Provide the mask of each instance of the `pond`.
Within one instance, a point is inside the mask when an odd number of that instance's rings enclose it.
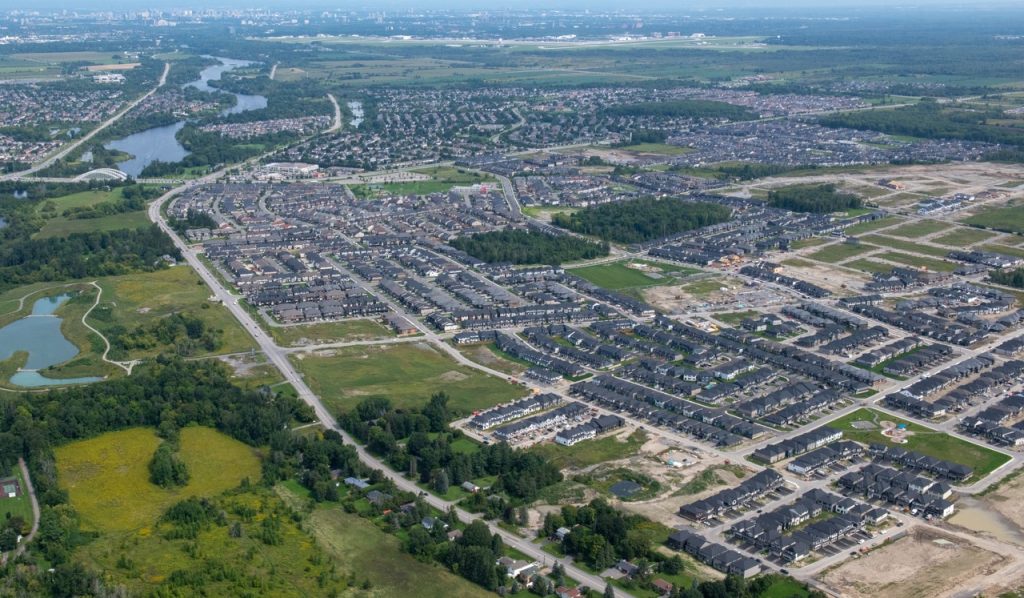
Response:
[[[124,152],[130,154],[133,158],[117,163],[118,168],[129,175],[137,178],[146,166],[157,160],[164,162],[177,162],[186,157],[189,153],[178,141],[174,135],[185,126],[184,120],[169,125],[148,129],[108,143],[104,147]]]
[[[15,321],[0,329],[0,362],[8,359],[21,350],[29,354],[27,361],[22,368],[9,379],[12,384],[24,387],[34,387],[86,383],[100,381],[102,377],[87,377],[63,379],[51,379],[40,374],[39,370],[71,360],[80,353],[78,348],[65,337],[61,331],[62,319],[53,313],[72,297],[69,293],[56,296],[38,299],[33,305],[31,315]]]
[[[131,159],[117,163],[118,168],[129,175],[137,178],[146,167],[154,161],[169,162],[178,162],[190,154],[179,142],[175,136],[187,123],[183,120],[169,125],[148,129],[107,143],[104,147],[125,152],[133,156]],[[183,87],[193,87],[202,91],[217,93],[230,93],[208,85],[210,81],[220,80],[223,73],[253,64],[249,61],[217,57],[219,64],[212,65],[202,70],[198,79],[183,85]],[[221,111],[221,116],[266,108],[268,99],[264,96],[232,93],[237,99],[236,104]]]

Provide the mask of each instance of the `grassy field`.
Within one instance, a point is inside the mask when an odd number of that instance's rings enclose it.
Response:
[[[596,285],[612,290],[618,290],[672,284],[678,281],[680,276],[684,276],[699,272],[699,270],[666,264],[642,261],[631,262],[650,267],[652,272],[658,274],[659,278],[651,277],[644,271],[628,267],[624,260],[610,263],[571,269],[570,273],[581,277]]]
[[[342,569],[303,529],[299,519],[292,519],[292,509],[270,489],[255,487],[245,492],[231,492],[212,499],[214,506],[223,513],[224,525],[211,524],[200,529],[195,538],[172,539],[168,534],[174,529],[170,524],[153,521],[153,525],[138,531],[105,533],[75,551],[72,558],[90,569],[102,572],[105,580],[126,590],[126,595],[263,596],[294,597],[342,595],[346,588],[361,585],[366,578],[363,572]],[[265,520],[279,521],[276,544],[261,540],[260,531]],[[228,533],[232,525],[241,530],[240,536],[234,538]]]
[[[496,183],[495,179],[487,175],[454,167],[439,166],[435,167],[420,169],[413,171],[432,177],[428,180],[387,183],[362,184],[350,185],[351,190],[355,196],[367,199],[392,195],[424,195],[434,193],[446,192],[455,186],[466,186],[481,183]]]
[[[480,343],[471,345],[456,345],[457,350],[471,360],[487,367],[506,374],[517,376],[534,366],[523,360],[519,360],[505,353],[496,347],[495,343]]]
[[[182,430],[180,457],[188,466],[191,476],[188,485],[175,489],[163,489],[149,482],[148,463],[160,441],[151,428],[133,428],[59,446],[55,451],[59,483],[69,494],[71,504],[80,515],[83,528],[104,532],[123,532],[141,529],[151,525],[171,505],[189,496],[214,496],[236,486],[245,478],[255,481],[260,477],[259,458],[253,449],[212,429],[188,428]]]
[[[953,263],[917,256],[896,252],[884,252],[871,257],[883,259],[914,267],[924,267],[930,270],[940,272],[951,272],[956,269],[957,265]]]
[[[926,255],[934,257],[944,257],[948,254],[949,250],[939,247],[934,247],[910,241],[893,238],[880,235],[869,235],[861,238],[862,241],[872,243],[876,245],[897,250]]]
[[[875,410],[864,408],[851,413],[828,424],[832,428],[842,430],[847,439],[865,443],[880,443],[892,446],[897,446],[937,458],[965,465],[973,468],[975,472],[969,482],[979,479],[1011,459],[1007,456],[980,445],[965,441],[945,433]],[[889,421],[898,424],[906,424],[909,432],[906,443],[897,445],[884,436],[879,425],[880,421]],[[855,429],[851,424],[856,421],[874,422],[877,428],[864,430]]]
[[[827,263],[836,263],[862,254],[878,248],[871,245],[861,244],[837,243],[816,251],[806,256],[808,258]]]
[[[400,539],[379,529],[371,522],[356,515],[346,513],[337,507],[323,506],[315,509],[308,518],[307,529],[342,573],[356,573],[358,578],[368,580],[373,588],[372,595],[387,596],[413,596],[427,598],[472,598],[493,595],[482,588],[449,572],[438,565],[419,561],[403,551]],[[300,500],[292,490],[282,484],[275,488],[289,503]]]
[[[995,208],[987,209],[962,221],[965,224],[983,227],[1007,232],[1018,233],[1024,233],[1024,206],[1008,206],[1000,208]]]
[[[878,272],[883,273],[887,273],[891,272],[893,265],[866,259],[859,259],[845,263],[844,267],[860,270],[869,273],[873,273]]]
[[[540,455],[560,468],[574,468],[578,469],[605,462],[624,458],[636,454],[648,438],[646,433],[642,431],[637,431],[628,436],[625,441],[620,441],[616,436],[612,436],[581,442],[572,446],[567,446],[551,443],[547,443],[532,447],[530,451]]]
[[[895,225],[903,221],[901,217],[891,216],[868,222],[859,223],[846,228],[844,232],[848,235],[858,235]]]
[[[829,242],[828,239],[820,237],[811,237],[806,239],[802,239],[791,243],[791,248],[795,250],[822,245]]]
[[[978,229],[963,227],[958,227],[954,230],[930,240],[935,243],[949,246],[953,248],[961,248],[976,243],[981,242],[996,236],[995,233]]]
[[[65,237],[75,233],[104,232],[113,230],[145,228],[153,225],[143,210],[110,215],[98,218],[82,219],[73,219],[60,216],[47,220],[43,227],[32,236],[36,239],[42,239],[54,237]]]
[[[313,355],[292,356],[293,360],[314,392],[323,398],[328,407],[336,412],[348,410],[367,397],[382,397],[390,399],[393,405],[406,408],[423,406],[434,393],[445,391],[450,397],[449,408],[464,414],[518,398],[526,394],[526,388],[458,364],[424,342],[370,347],[349,347]]]
[[[682,155],[694,151],[690,148],[662,143],[640,143],[632,145],[620,147],[615,149],[641,153],[646,153],[666,155]]]
[[[697,297],[703,297],[711,294],[720,291],[723,286],[728,286],[722,278],[716,277],[709,278],[681,285],[680,289],[685,292],[693,295]]]
[[[39,203],[35,211],[41,214],[46,212],[55,211],[59,214],[68,209],[91,207],[101,203],[123,200],[122,187],[116,187],[112,189],[100,190],[89,190],[53,198]]]
[[[0,518],[5,521],[10,517],[20,517],[30,526],[33,521],[33,514],[30,500],[24,480],[19,467],[15,466],[4,477],[14,477],[19,481],[20,495],[14,498],[0,498]]]
[[[950,228],[950,224],[933,220],[922,220],[909,223],[888,230],[887,234],[895,236],[910,238],[918,238]]]
[[[224,306],[211,303],[209,299],[210,291],[193,270],[186,266],[177,266],[150,273],[141,273],[100,279],[99,283],[103,290],[100,306],[110,308],[113,319],[108,322],[98,318],[91,318],[90,323],[102,332],[115,325],[120,325],[130,329],[142,325],[147,325],[172,313],[185,313],[203,320],[207,325],[223,331],[221,346],[213,352],[220,354],[246,351],[256,346],[254,342]],[[131,352],[133,358],[153,356],[167,347],[157,347],[149,350]]]
[[[982,250],[994,252],[1017,257],[1024,257],[1024,249],[1019,248],[1002,244],[991,243],[989,244],[985,244],[978,248]]]
[[[363,319],[334,322],[327,322],[281,327],[267,327],[278,345],[289,347],[301,346],[305,344],[317,344],[394,337],[394,333],[388,328],[374,320]]]

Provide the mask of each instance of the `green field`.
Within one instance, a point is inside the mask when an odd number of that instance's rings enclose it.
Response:
[[[853,236],[862,234],[895,225],[905,220],[901,217],[889,216],[877,220],[855,224],[845,229],[845,234]]]
[[[99,308],[106,306],[111,310],[112,320],[108,322],[91,316],[90,323],[102,332],[115,325],[122,325],[130,330],[137,326],[150,324],[172,313],[185,313],[203,320],[207,325],[222,331],[220,347],[215,350],[216,354],[244,352],[257,346],[226,307],[209,302],[210,290],[189,266],[181,265],[150,273],[143,273],[112,277],[98,280],[103,292]],[[133,358],[155,355],[167,347],[156,347],[150,350],[132,351]]]
[[[301,346],[305,344],[319,344],[393,337],[394,333],[388,328],[374,320],[364,319],[358,319],[334,322],[327,322],[280,327],[276,326],[267,327],[277,344],[281,346],[290,347]]]
[[[640,143],[637,144],[615,148],[615,149],[641,153],[645,153],[667,155],[682,155],[694,151],[690,148],[662,143]]]
[[[891,261],[913,267],[924,267],[930,270],[940,272],[951,272],[956,269],[957,265],[953,263],[917,256],[896,252],[886,252],[873,255],[872,257]]]
[[[863,271],[869,273],[890,273],[894,265],[875,261],[868,259],[857,259],[844,264],[844,267]]]
[[[153,524],[170,505],[190,496],[214,496],[237,486],[245,477],[256,482],[260,476],[259,458],[254,449],[209,428],[192,427],[181,430],[179,457],[187,464],[191,478],[186,486],[174,489],[161,488],[149,482],[148,463],[160,441],[152,428],[137,428],[104,434],[95,438],[74,442],[58,447],[55,451],[59,484],[68,492],[71,504],[80,515],[83,528],[104,532],[123,532],[142,529]]]
[[[811,237],[805,239],[797,240],[790,244],[790,247],[795,250],[822,245],[829,242],[829,239],[821,237]]]
[[[116,187],[112,189],[98,190],[89,190],[53,198],[40,202],[36,207],[36,212],[41,214],[54,211],[59,213],[69,209],[91,207],[101,203],[123,200],[122,187]]]
[[[64,237],[76,233],[103,232],[114,230],[146,228],[152,224],[144,210],[139,210],[95,218],[81,219],[76,219],[60,216],[47,220],[41,229],[32,236],[36,239],[42,239],[54,237]]]
[[[990,244],[985,244],[978,248],[982,250],[994,252],[1017,257],[1024,257],[1024,249],[1020,248],[1001,244],[992,243]]]
[[[641,264],[650,268],[650,272],[657,274],[658,278],[652,277],[645,272],[637,269],[628,267],[624,261],[619,261],[610,263],[570,269],[569,272],[583,278],[596,285],[612,290],[618,290],[672,284],[678,282],[680,277],[700,272],[696,269],[645,261],[634,261],[629,263]]]
[[[972,244],[984,241],[996,236],[996,233],[973,228],[963,227],[958,227],[953,230],[930,240],[935,243],[949,246],[953,248],[962,248]]]
[[[880,443],[918,452],[936,458],[965,465],[974,469],[975,473],[968,482],[980,479],[1009,460],[1008,456],[980,445],[965,441],[945,433],[872,409],[863,408],[827,424],[831,428],[842,430],[847,439],[867,444],[872,443]],[[881,434],[880,421],[888,421],[898,424],[906,424],[909,432],[906,443],[897,445]],[[867,430],[857,430],[851,424],[856,421],[874,422],[878,427]]]
[[[647,433],[638,430],[621,442],[615,435],[581,442],[572,446],[565,446],[553,443],[544,443],[531,448],[530,451],[540,455],[561,469],[568,468],[580,469],[601,463],[625,458],[636,454],[648,439]]]
[[[969,225],[978,226],[1013,233],[1024,233],[1024,206],[1005,206],[1007,207],[986,209],[981,212],[961,221]]]
[[[880,235],[869,235],[860,238],[863,242],[869,242],[882,247],[888,248],[935,257],[946,257],[949,251],[948,249],[940,247],[935,247],[927,245]]]
[[[403,551],[400,539],[381,530],[370,521],[353,514],[349,514],[334,506],[319,506],[309,516],[307,525],[309,532],[342,572],[354,572],[360,580],[365,579],[371,583],[374,596],[413,596],[427,598],[473,598],[493,595],[480,587],[447,571],[438,565],[419,561]],[[275,489],[289,502],[300,501],[299,497],[286,485],[278,485]]]
[[[346,588],[363,584],[365,573],[348,569],[343,563],[338,563],[306,533],[294,511],[270,489],[254,486],[246,491],[231,491],[210,499],[224,521],[220,524],[212,523],[200,527],[194,538],[173,536],[174,526],[154,519],[151,524],[137,531],[103,533],[74,551],[72,558],[87,568],[101,573],[105,581],[121,588],[125,595],[140,596],[279,596],[297,598],[316,596],[342,595]],[[276,520],[278,524],[274,543],[262,540],[261,530],[265,520]],[[232,526],[241,532],[236,538],[230,534]]]
[[[808,258],[827,263],[836,263],[871,251],[878,248],[874,246],[865,244],[853,244],[842,242],[825,247],[806,256]]]
[[[449,408],[463,414],[519,398],[528,392],[525,388],[459,364],[426,343],[406,343],[368,347],[348,347],[312,355],[302,354],[291,357],[309,385],[335,413],[346,411],[367,397],[387,397],[395,407],[410,408],[425,405],[430,396],[441,391],[448,393],[450,399]]]
[[[429,180],[403,182],[390,182],[349,185],[350,189],[356,197],[370,199],[384,196],[407,195],[422,195],[446,192],[455,186],[466,186],[481,183],[497,183],[493,177],[473,171],[452,167],[441,166],[419,169],[412,171],[429,176]]]
[[[730,286],[722,278],[716,277],[709,278],[681,285],[680,289],[685,292],[693,295],[699,298],[707,296],[719,291],[724,287]]]
[[[886,234],[908,238],[917,238],[945,230],[951,226],[950,224],[933,220],[920,220],[920,221],[908,223],[895,228],[889,229]]]

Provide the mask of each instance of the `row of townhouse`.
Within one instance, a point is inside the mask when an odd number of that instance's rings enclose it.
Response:
[[[684,551],[710,566],[726,574],[749,577],[759,574],[762,569],[761,564],[758,560],[740,553],[723,545],[709,541],[701,535],[686,528],[680,528],[670,534],[667,542],[669,547],[679,551]]]
[[[707,498],[698,500],[680,507],[678,514],[683,518],[698,522],[705,522],[714,517],[720,516],[728,510],[744,508],[759,498],[783,486],[784,478],[777,472],[771,469],[767,469],[759,472],[750,477],[745,479],[736,487],[724,489]]]
[[[772,464],[796,456],[841,440],[843,436],[843,431],[823,426],[800,434],[792,438],[767,445],[756,450],[752,454],[752,458],[763,463]]]
[[[497,439],[508,442],[512,442],[540,429],[563,424],[576,418],[581,417],[587,413],[587,407],[580,403],[571,401],[563,406],[501,426],[495,430],[494,435]]]
[[[952,490],[948,485],[934,480],[874,464],[868,464],[859,470],[846,473],[837,480],[837,485],[846,492],[865,497],[870,500],[881,500],[908,509],[913,509],[926,516],[944,518],[953,514],[956,505],[948,499],[952,496]]]
[[[470,425],[482,431],[554,406],[562,401],[561,397],[552,393],[544,393],[525,398],[514,402],[500,405],[476,415],[470,420]]]

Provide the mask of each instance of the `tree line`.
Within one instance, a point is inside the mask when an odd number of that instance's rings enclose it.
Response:
[[[798,212],[803,212],[824,214],[860,208],[864,205],[862,200],[854,194],[839,192],[836,185],[832,183],[826,183],[817,185],[793,185],[769,191],[768,202],[771,206]]]
[[[456,238],[449,243],[453,246],[487,263],[539,264],[557,264],[606,256],[610,252],[607,243],[598,244],[568,235],[557,236],[531,230],[507,229]]]
[[[453,451],[452,442],[458,438],[447,426],[452,417],[447,407],[448,397],[443,392],[434,395],[422,410],[395,410],[387,399],[370,398],[363,401],[353,410],[340,415],[339,424],[374,453],[381,456],[396,470],[408,472],[410,476],[444,494],[450,486],[484,476],[497,476],[497,482],[491,487],[494,494],[503,492],[520,501],[532,501],[544,487],[563,480],[559,469],[536,454],[515,450],[505,443],[486,445],[469,454]]]
[[[609,241],[631,244],[644,242],[727,221],[731,216],[731,209],[723,205],[704,202],[694,202],[679,198],[656,199],[648,197],[629,201],[608,203],[571,213],[555,213],[551,221],[556,225],[581,234],[590,235]]]

